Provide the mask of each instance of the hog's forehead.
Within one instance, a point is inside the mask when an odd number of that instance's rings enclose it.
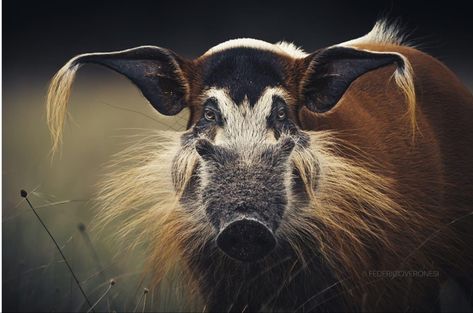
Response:
[[[288,76],[287,70],[291,59],[286,56],[271,51],[245,47],[238,47],[216,52],[209,55],[204,58],[202,64],[202,79],[205,87],[210,88],[214,87],[224,89],[236,104],[242,103],[246,95],[250,105],[254,105],[262,95],[263,91],[269,87],[276,87],[280,86],[285,87]]]

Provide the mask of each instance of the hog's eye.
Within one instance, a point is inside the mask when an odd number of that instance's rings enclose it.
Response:
[[[204,118],[208,121],[212,122],[216,120],[216,114],[213,110],[209,109],[205,109],[204,114]]]
[[[286,113],[285,109],[282,108],[278,110],[277,113],[277,119],[280,121],[282,121],[286,119]]]

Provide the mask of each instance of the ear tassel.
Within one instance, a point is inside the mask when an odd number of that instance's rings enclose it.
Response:
[[[398,66],[394,74],[394,78],[397,85],[400,88],[404,95],[407,103],[407,110],[406,114],[410,120],[410,124],[412,132],[412,138],[415,139],[415,134],[418,128],[416,117],[416,95],[414,82],[413,71],[411,64],[407,58],[403,55],[399,55],[402,59],[403,63]]]
[[[178,114],[186,105],[187,80],[180,66],[186,62],[182,60],[170,50],[153,46],[142,46],[134,48],[112,52],[86,53],[75,57],[59,70],[52,80],[47,94],[47,120],[52,139],[52,156],[58,149],[62,140],[62,133],[67,110],[67,106],[76,72],[83,63],[94,63],[108,68],[126,77],[140,90],[143,95],[156,110],[162,114],[170,116]]]
[[[62,142],[62,135],[67,108],[67,105],[70,97],[72,84],[73,84],[77,70],[82,65],[77,62],[77,57],[70,61],[60,69],[52,79],[48,90],[47,99],[47,123],[51,134],[52,142],[51,154],[54,156]]]

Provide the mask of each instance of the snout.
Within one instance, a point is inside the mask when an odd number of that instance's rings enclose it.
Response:
[[[276,244],[276,239],[272,231],[264,224],[256,220],[252,219],[243,218],[232,222],[222,229],[217,237],[217,246],[227,255],[237,260],[245,262],[254,262],[266,256],[272,251]]]

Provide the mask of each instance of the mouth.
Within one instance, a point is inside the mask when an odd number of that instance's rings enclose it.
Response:
[[[273,250],[276,245],[276,239],[270,228],[258,220],[245,218],[241,218],[232,222],[220,231],[217,237],[217,246],[228,256],[236,260],[244,262],[255,262],[265,257]]]

